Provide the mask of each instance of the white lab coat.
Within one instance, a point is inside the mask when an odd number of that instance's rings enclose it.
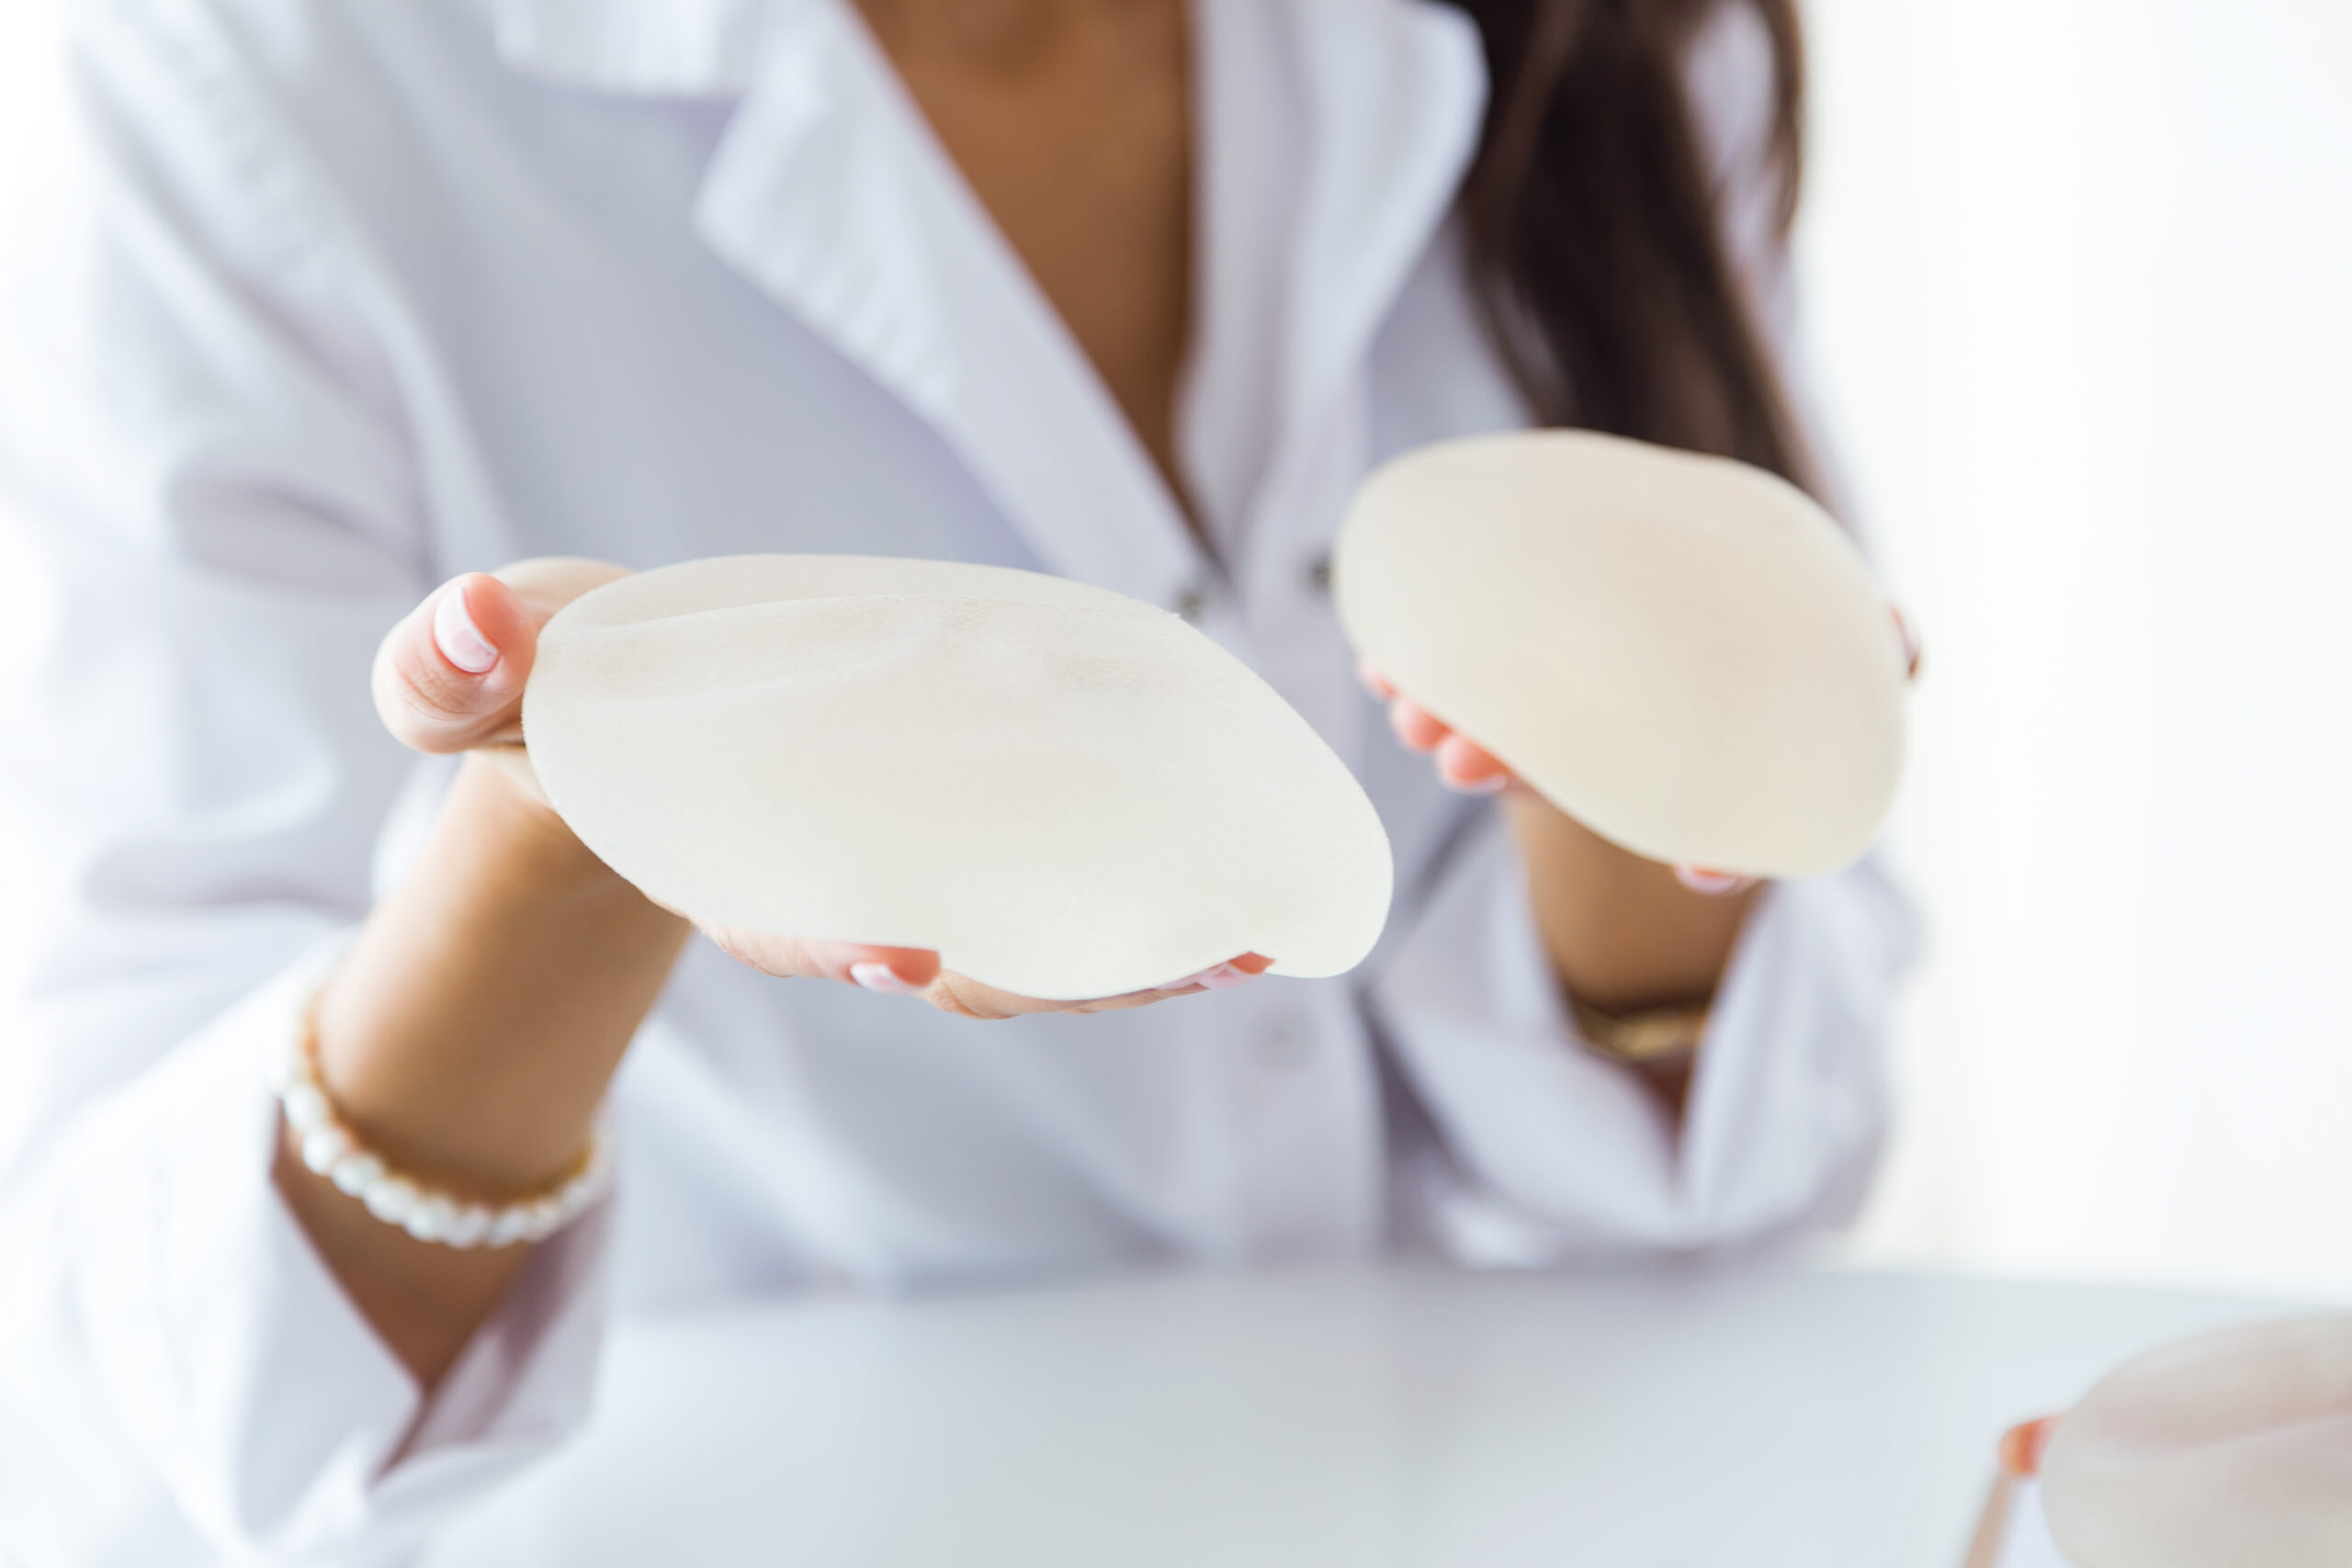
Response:
[[[36,823],[43,943],[0,1039],[0,1546],[36,1564],[393,1561],[583,1418],[605,1321],[787,1290],[930,1288],[1168,1260],[1215,1266],[1412,1247],[1477,1264],[1531,1265],[1743,1247],[1814,1228],[1851,1210],[1882,1131],[1882,1022],[1909,940],[1902,907],[1870,868],[1770,893],[1735,957],[1679,1140],[1631,1080],[1578,1045],[1540,953],[1512,852],[1486,805],[1444,794],[1358,690],[1319,570],[1350,487],[1383,455],[1526,418],[1476,326],[1447,214],[1481,120],[1483,62],[1470,25],[1430,0],[1199,0],[1201,242],[1196,341],[1180,409],[1182,465],[1230,575],[1205,558],[1116,408],[932,138],[844,0],[89,0],[75,19],[74,117],[46,145],[52,177],[0,293],[0,457],[11,560],[52,577],[62,606],[0,755],[0,809]],[[366,680],[379,637],[436,581],[534,554],[587,554],[640,567],[744,550],[893,553],[1031,566],[1187,609],[1282,692],[1361,774],[1394,839],[1400,894],[1382,948],[1351,977],[1261,983],[1139,1012],[978,1026],[845,987],[768,981],[695,944],[615,1088],[623,1170],[616,1201],[549,1247],[428,1407],[325,1273],[268,1183],[275,1116],[262,1066],[377,889],[397,875],[447,775],[385,738]],[[1780,297],[1757,179],[1763,54],[1748,25],[1720,28],[1696,62],[1747,281]]]

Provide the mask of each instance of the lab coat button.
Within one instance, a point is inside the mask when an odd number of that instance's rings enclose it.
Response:
[[[1306,574],[1308,587],[1317,593],[1327,594],[1330,592],[1332,579],[1332,557],[1328,551],[1315,558],[1307,566]]]
[[[1198,624],[1205,606],[1205,597],[1196,586],[1186,585],[1178,592],[1171,605],[1174,612],[1188,622]]]

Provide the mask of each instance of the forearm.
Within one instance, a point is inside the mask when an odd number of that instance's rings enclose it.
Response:
[[[398,1168],[450,1191],[495,1202],[545,1190],[578,1157],[613,1072],[662,988],[689,929],[607,870],[548,811],[491,767],[469,759],[414,872],[376,910],[316,1007],[319,1070],[331,1100],[360,1139]],[[524,1262],[525,1247],[460,1251],[415,1241],[303,1168],[287,1146],[278,1157],[277,1182],[331,1267],[380,1335],[426,1387],[433,1386],[502,1297]]]
[[[1714,993],[1757,894],[1754,889],[1723,897],[1698,893],[1682,885],[1670,868],[1638,857],[1612,844],[1521,787],[1504,796],[1505,813],[1526,866],[1531,901],[1544,945],[1565,988],[1579,1000],[1603,1012],[1625,1012],[1707,999]]]

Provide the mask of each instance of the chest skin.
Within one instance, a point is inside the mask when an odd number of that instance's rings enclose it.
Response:
[[[1183,494],[1176,457],[1176,404],[1191,331],[1193,119],[1189,27],[1184,0],[860,0],[869,24],[934,133],[1083,352],[1175,494]]]

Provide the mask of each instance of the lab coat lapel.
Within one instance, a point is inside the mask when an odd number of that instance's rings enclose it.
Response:
[[[1329,539],[1347,493],[1369,459],[1369,359],[1377,333],[1450,210],[1476,146],[1487,98],[1486,63],[1476,27],[1460,10],[1430,0],[1292,0],[1300,28],[1299,67],[1310,166],[1295,225],[1281,432],[1251,533],[1254,549],[1295,553],[1301,529]]]
[[[1181,602],[1202,565],[1174,498],[1080,348],[945,153],[859,18],[834,0],[789,0],[789,19],[718,152],[697,203],[696,226],[709,246],[942,432],[1050,570],[1165,605]]]
[[[509,65],[532,74],[597,91],[637,95],[690,96],[730,96],[746,91],[800,0],[492,0],[491,14],[497,51]]]
[[[1475,149],[1487,96],[1483,54],[1475,28],[1461,12],[1430,0],[1196,0],[1203,28],[1202,71],[1210,103],[1203,141],[1206,290],[1187,407],[1194,492],[1213,499],[1250,609],[1251,661],[1343,756],[1359,757],[1369,713],[1347,659],[1334,656],[1339,632],[1327,592],[1326,562],[1349,500],[1374,455],[1373,349],[1415,271],[1429,257]]]
[[[500,51],[515,67],[601,91],[742,96],[697,200],[696,226],[712,249],[943,433],[1051,570],[1165,604],[1182,601],[1206,567],[1167,488],[1083,355],[929,130],[845,0],[492,0]],[[1244,574],[1284,568],[1303,528],[1328,539],[1345,490],[1365,459],[1365,362],[1374,334],[1449,206],[1476,141],[1486,83],[1476,29],[1459,11],[1432,0],[1194,0],[1205,9],[1285,4],[1296,27],[1295,62],[1307,141],[1276,355],[1245,355],[1244,375],[1272,362],[1281,387],[1267,461],[1246,512]],[[1251,157],[1246,94],[1206,102],[1213,156]],[[1248,171],[1209,166],[1206,225],[1222,224],[1218,182],[1238,189]]]

